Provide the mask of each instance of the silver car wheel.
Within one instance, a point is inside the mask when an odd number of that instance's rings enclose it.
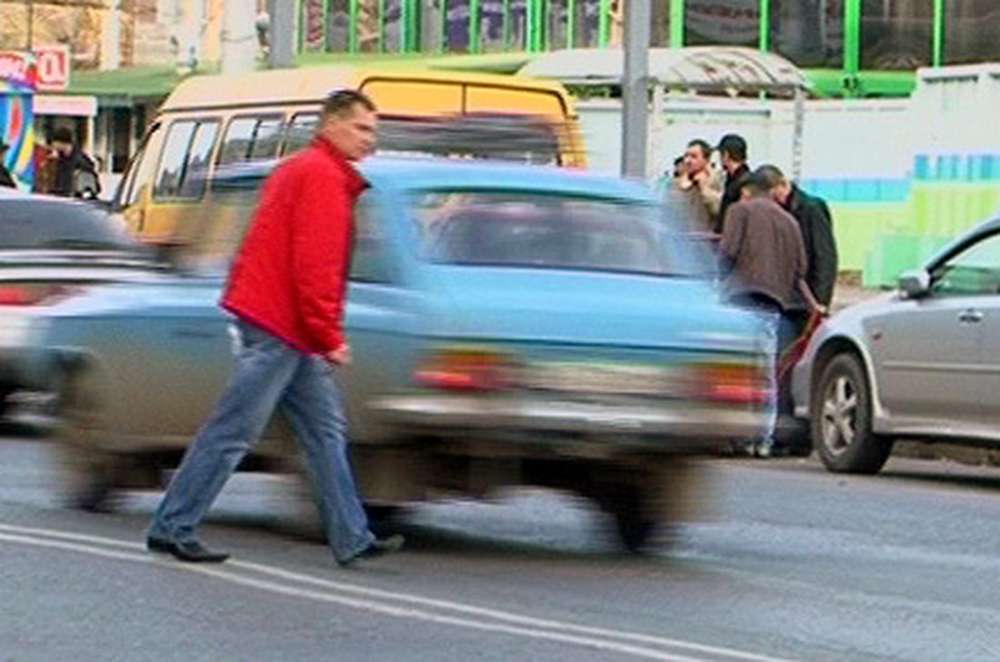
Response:
[[[841,375],[830,383],[824,395],[822,414],[822,441],[832,455],[841,455],[851,446],[857,436],[856,421],[856,415],[858,404],[858,395],[857,388],[847,376]]]

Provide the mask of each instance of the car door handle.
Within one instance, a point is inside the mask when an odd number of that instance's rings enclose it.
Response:
[[[959,314],[958,318],[961,323],[968,324],[980,323],[984,318],[984,314],[981,310],[975,309],[966,309]]]

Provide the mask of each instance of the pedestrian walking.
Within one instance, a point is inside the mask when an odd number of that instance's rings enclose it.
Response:
[[[741,187],[751,172],[748,163],[748,149],[746,141],[740,136],[736,134],[726,134],[720,141],[717,147],[720,156],[722,168],[726,173],[723,192],[718,212],[715,218],[715,230],[717,234],[722,234],[727,212],[730,206],[740,201],[741,197]]]
[[[774,434],[777,415],[777,361],[782,349],[792,343],[796,336],[792,320],[788,314],[801,296],[812,310],[823,312],[822,306],[816,301],[805,280],[809,268],[805,248],[796,220],[771,198],[768,183],[751,174],[745,180],[741,189],[741,200],[729,208],[718,248],[722,261],[723,289],[732,303],[758,311],[765,320],[772,359],[769,372],[772,399],[769,405],[769,417],[766,428],[759,439],[752,440],[748,450],[760,456],[770,456],[782,451],[775,443]]]
[[[239,463],[260,436],[277,407],[285,414],[307,459],[324,528],[335,558],[340,565],[398,550],[404,541],[398,536],[378,540],[370,531],[348,459],[346,422],[335,372],[352,358],[342,327],[348,268],[351,257],[354,203],[367,185],[351,164],[373,152],[376,126],[375,105],[364,95],[354,91],[337,91],[326,99],[317,134],[310,146],[281,163],[264,186],[255,216],[231,269],[221,305],[235,317],[236,368],[214,412],[200,430],[168,488],[148,530],[147,547],[185,561],[222,562],[229,556],[204,547],[197,538],[196,528]]]

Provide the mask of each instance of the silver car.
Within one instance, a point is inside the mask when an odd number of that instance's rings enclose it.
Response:
[[[793,376],[792,387],[796,416],[809,420],[814,447],[826,467],[833,472],[877,473],[887,460],[897,437],[1000,448],[1000,361],[1000,217],[983,224],[955,240],[919,269],[901,276],[897,292],[851,308],[825,323],[813,338]]]

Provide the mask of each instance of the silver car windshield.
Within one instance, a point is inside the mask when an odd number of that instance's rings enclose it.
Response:
[[[557,194],[502,192],[441,191],[417,194],[412,204],[421,239],[419,253],[422,259],[438,264],[606,271],[660,275],[676,275],[678,271],[664,245],[658,207],[637,201],[626,201]]]

